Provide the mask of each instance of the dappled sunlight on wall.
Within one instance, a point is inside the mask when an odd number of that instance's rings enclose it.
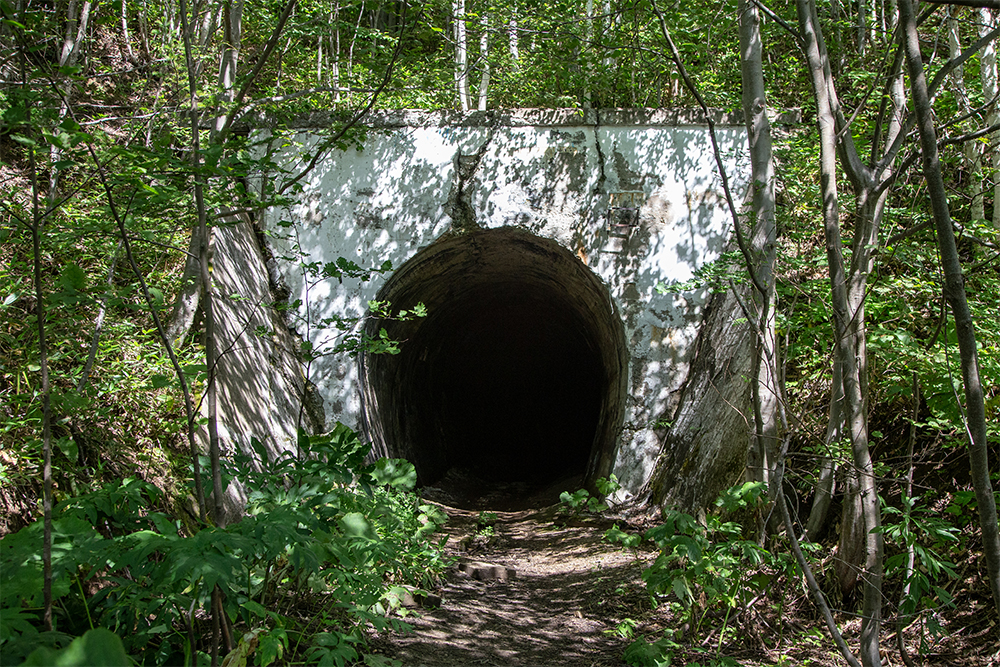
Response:
[[[649,476],[659,452],[654,424],[671,418],[677,405],[708,295],[700,290],[661,295],[655,286],[688,281],[697,269],[721,256],[732,228],[705,125],[676,113],[632,111],[564,111],[522,110],[464,114],[391,112],[373,115],[361,146],[331,152],[304,181],[291,206],[267,212],[264,223],[271,235],[280,273],[294,300],[301,299],[296,330],[320,351],[331,349],[338,339],[319,324],[331,317],[362,317],[385,280],[323,279],[318,268],[342,256],[362,266],[377,266],[388,260],[397,269],[444,234],[512,226],[558,243],[591,271],[611,299],[622,322],[628,367],[621,428],[608,465],[623,481],[622,497],[637,491]],[[309,372],[325,402],[327,419],[359,424],[361,379],[353,359],[332,355],[318,359]],[[746,189],[745,129],[722,117],[717,134],[736,199],[741,202]],[[308,149],[321,140],[304,128],[276,157],[292,174],[303,167]],[[633,206],[619,220],[609,213],[615,196]]]

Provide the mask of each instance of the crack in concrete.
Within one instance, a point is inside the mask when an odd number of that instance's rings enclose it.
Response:
[[[598,182],[594,190],[594,194],[604,193],[606,182],[605,163],[605,159],[601,145],[599,134],[601,128],[600,119],[600,110],[595,111],[594,138],[595,148],[597,153],[599,172]]]
[[[498,124],[494,122],[489,128],[489,132],[484,142],[476,152],[469,154],[463,154],[460,148],[454,159],[454,170],[456,178],[453,182],[446,206],[446,212],[452,219],[452,225],[454,229],[461,232],[471,231],[482,228],[476,219],[476,212],[468,198],[469,194],[466,189],[478,170],[484,156],[494,139]]]

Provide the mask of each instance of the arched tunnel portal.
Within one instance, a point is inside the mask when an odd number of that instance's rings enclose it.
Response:
[[[366,332],[376,337],[383,327],[391,338],[402,341],[400,354],[362,354],[363,425],[377,453],[413,461],[421,484],[433,484],[452,469],[460,469],[485,482],[523,482],[539,487],[581,473],[587,483],[610,472],[624,415],[628,358],[621,319],[606,287],[584,263],[560,244],[515,228],[504,228],[447,234],[400,267],[381,290],[377,299],[391,302],[394,311],[425,303],[428,316],[407,321],[371,319]]]

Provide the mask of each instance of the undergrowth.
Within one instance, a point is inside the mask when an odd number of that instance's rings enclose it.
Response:
[[[379,656],[366,653],[367,639],[374,631],[407,629],[400,588],[431,585],[448,564],[432,535],[447,517],[438,509],[421,503],[412,492],[416,476],[411,463],[385,458],[372,465],[363,464],[369,449],[350,428],[340,425],[324,436],[300,435],[298,457],[291,452],[259,470],[249,456],[237,456],[227,473],[252,489],[245,519],[226,527],[189,528],[178,519],[148,508],[157,506],[161,491],[134,476],[59,503],[53,515],[53,565],[54,631],[42,632],[42,522],[36,522],[0,541],[0,664],[17,664],[26,659],[44,665],[76,637],[107,638],[86,632],[101,627],[115,633],[136,665],[209,664],[212,592],[221,591],[224,625],[222,634],[233,664],[287,663],[341,665],[364,659],[366,664],[389,664]],[[69,648],[82,650],[80,640]]]
[[[605,539],[635,552],[646,542],[654,545],[659,554],[642,575],[652,608],[667,612],[671,628],[656,634],[638,635],[634,629],[642,624],[634,619],[623,619],[614,632],[631,641],[623,656],[625,663],[639,667],[663,667],[675,664],[721,667],[741,664],[731,657],[734,648],[755,645],[766,652],[784,656],[784,633],[795,634],[783,619],[793,605],[792,598],[806,596],[800,569],[779,533],[763,543],[747,538],[747,529],[731,518],[766,508],[767,496],[763,483],[749,482],[726,490],[715,503],[716,509],[701,518],[666,508],[661,523],[641,533],[629,533],[615,526],[605,533]],[[940,624],[941,612],[956,605],[949,589],[956,579],[955,562],[964,556],[965,528],[975,524],[969,504],[974,501],[971,492],[958,491],[944,507],[945,518],[931,510],[920,498],[907,499],[905,512],[885,505],[881,530],[886,543],[886,621],[892,623],[901,622],[916,629],[916,652],[927,656],[949,631]],[[811,568],[822,577],[823,562],[815,559],[821,545],[804,541],[800,546],[814,557]],[[914,563],[908,570],[902,566],[911,549]],[[773,621],[766,643],[760,632]]]

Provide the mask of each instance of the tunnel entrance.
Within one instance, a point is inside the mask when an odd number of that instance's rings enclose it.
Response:
[[[377,453],[413,461],[421,485],[439,485],[462,480],[474,496],[479,485],[484,496],[494,486],[515,483],[521,491],[541,488],[576,475],[578,484],[609,473],[614,457],[616,440],[623,420],[627,361],[623,326],[605,286],[578,258],[557,243],[512,227],[446,235],[401,266],[380,292],[377,299],[391,301],[394,310],[411,308],[420,301],[427,305],[428,317],[404,322],[371,320],[366,327],[370,336],[382,330],[403,343],[399,355],[366,355],[361,359],[364,427]]]

